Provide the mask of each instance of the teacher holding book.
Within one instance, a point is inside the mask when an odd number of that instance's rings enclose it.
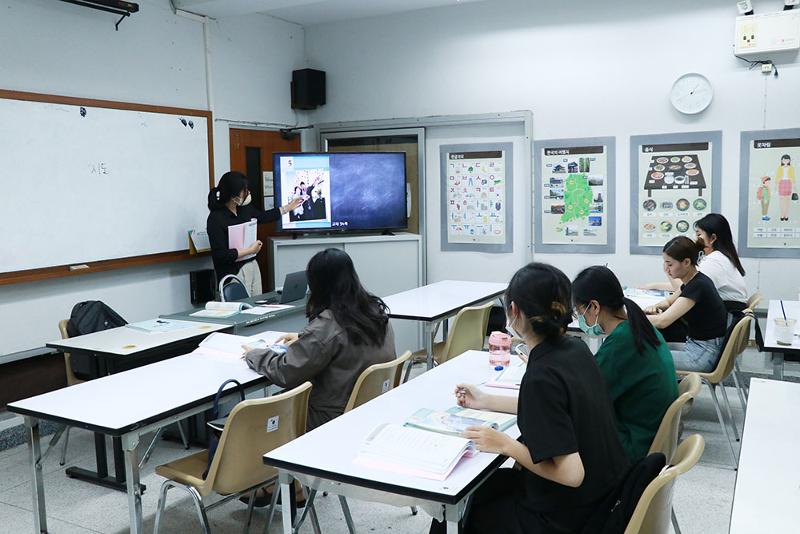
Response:
[[[228,237],[228,228],[255,219],[260,224],[276,221],[284,214],[294,209],[302,203],[302,198],[298,198],[286,205],[264,211],[252,206],[247,177],[238,171],[224,173],[216,187],[212,188],[208,196],[209,213],[206,227],[209,239],[214,267],[218,281],[227,275],[233,274],[240,278],[251,296],[262,294],[261,273],[254,256],[261,250],[262,242],[258,240],[244,249],[230,248]]]

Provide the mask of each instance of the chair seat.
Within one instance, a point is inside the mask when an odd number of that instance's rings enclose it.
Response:
[[[441,356],[445,348],[446,342],[435,342],[433,348],[433,358],[438,364],[441,360]],[[427,354],[424,348],[413,353],[412,358],[413,361],[425,361],[427,358]]]
[[[204,450],[194,454],[156,467],[155,471],[158,475],[182,484],[194,487],[204,497],[211,493],[211,488],[207,485],[203,475],[208,465],[208,450]]]

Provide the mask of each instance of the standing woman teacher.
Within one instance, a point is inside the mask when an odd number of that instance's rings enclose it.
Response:
[[[262,249],[262,242],[258,239],[249,247],[241,249],[230,248],[228,238],[228,227],[255,219],[261,224],[277,221],[283,215],[300,205],[302,198],[298,198],[286,205],[264,211],[251,205],[251,197],[246,176],[239,172],[232,171],[223,174],[216,187],[211,190],[208,196],[208,207],[210,211],[207,220],[207,231],[211,248],[213,262],[218,282],[226,275],[234,274],[243,282],[250,296],[262,294],[261,273],[254,256],[246,260],[241,259],[247,256],[256,254]]]

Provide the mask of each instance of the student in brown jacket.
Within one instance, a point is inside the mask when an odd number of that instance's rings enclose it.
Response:
[[[309,261],[306,271],[310,291],[306,308],[309,323],[302,332],[289,334],[278,340],[289,347],[282,353],[267,348],[247,352],[246,359],[250,367],[268,378],[271,383],[287,389],[293,388],[308,380],[313,384],[309,404],[307,430],[312,430],[342,414],[356,380],[363,370],[373,364],[391,361],[396,357],[393,331],[388,321],[387,308],[381,299],[368,293],[360,283],[351,258],[342,250],[331,248],[315,254]]]

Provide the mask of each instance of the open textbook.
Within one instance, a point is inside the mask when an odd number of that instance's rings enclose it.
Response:
[[[195,317],[218,318],[225,318],[230,317],[240,312],[244,309],[252,307],[250,304],[239,302],[225,302],[211,301],[206,303],[205,308],[201,310],[192,313],[189,315]]]
[[[228,358],[241,358],[247,351],[260,348],[266,348],[274,345],[278,338],[285,334],[282,332],[267,331],[251,336],[241,336],[215,332],[207,336],[191,354]]]
[[[467,428],[471,426],[485,426],[504,431],[515,424],[517,417],[513,414],[509,414],[464,408],[456,406],[444,411],[438,411],[424,408],[416,411],[404,425],[444,434],[458,436]]]
[[[451,436],[393,423],[387,423],[379,426],[370,433],[363,442],[354,461],[358,465],[395,472],[401,474],[436,480],[445,480],[463,456],[472,456],[475,452],[474,444],[469,440],[456,436]]]

